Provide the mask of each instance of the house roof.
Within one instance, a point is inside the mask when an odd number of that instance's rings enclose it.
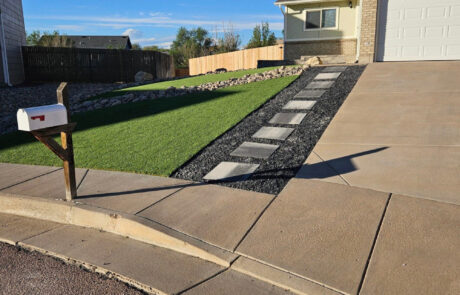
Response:
[[[341,0],[277,0],[276,2],[275,0],[275,5],[287,5],[306,4],[313,3],[328,2],[332,2],[332,1],[336,2],[341,1]],[[345,0],[342,0],[343,1]]]
[[[132,45],[129,36],[85,36],[71,35],[67,35],[68,38],[73,41],[74,48],[81,48],[102,49],[131,49]]]

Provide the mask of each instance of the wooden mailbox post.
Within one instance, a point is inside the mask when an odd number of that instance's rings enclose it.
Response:
[[[62,82],[57,90],[57,102],[65,106],[67,115],[67,124],[36,130],[30,131],[32,135],[46,146],[61,159],[63,160],[63,165],[65,178],[66,194],[66,200],[69,201],[73,200],[77,195],[75,168],[72,137],[72,133],[77,123],[71,123],[70,110],[70,106],[67,88],[67,82]],[[57,143],[52,137],[60,133],[62,146]]]

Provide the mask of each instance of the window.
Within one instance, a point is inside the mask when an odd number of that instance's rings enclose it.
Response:
[[[337,9],[324,9],[326,10],[322,10],[322,18],[321,27],[324,28],[334,28],[336,27],[336,23]]]
[[[306,11],[306,15],[305,30],[323,29],[322,28],[326,29],[337,28],[337,8],[328,8],[330,9],[310,10]]]

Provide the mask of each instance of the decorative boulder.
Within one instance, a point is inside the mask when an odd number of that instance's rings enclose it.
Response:
[[[322,59],[321,61],[320,57],[313,57],[309,59],[308,59],[305,64],[308,65],[312,66],[316,65],[320,65],[323,64]]]
[[[135,81],[138,82],[143,82],[153,80],[153,75],[149,73],[141,71],[139,71],[135,76]]]

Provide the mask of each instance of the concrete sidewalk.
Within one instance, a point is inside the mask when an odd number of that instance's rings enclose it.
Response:
[[[62,169],[47,167],[6,164],[0,164],[0,212],[42,219],[48,221],[17,220],[10,216],[1,221],[0,239],[28,248],[47,252],[62,258],[80,261],[99,271],[114,273],[122,279],[150,292],[173,294],[186,291],[196,294],[282,294],[286,290],[298,294],[452,294],[459,292],[460,261],[457,247],[460,243],[459,227],[460,223],[459,206],[451,204],[395,195],[338,184],[300,179],[293,180],[279,196],[275,196],[173,179],[125,173],[88,170],[78,170],[79,199],[71,203],[61,201],[64,197]]]
[[[116,172],[77,169],[78,199],[73,202],[65,202],[62,169],[47,167],[7,164],[0,164],[0,212],[24,217],[0,216],[0,239],[49,253],[65,259],[77,260],[103,272],[110,272],[150,292],[173,294],[187,292],[194,294],[281,294],[290,292],[298,294],[460,294],[460,89],[458,82],[460,63],[456,62],[427,63],[390,63],[370,65],[295,179],[277,196],[167,178]],[[45,221],[30,220],[23,217],[37,218]]]

